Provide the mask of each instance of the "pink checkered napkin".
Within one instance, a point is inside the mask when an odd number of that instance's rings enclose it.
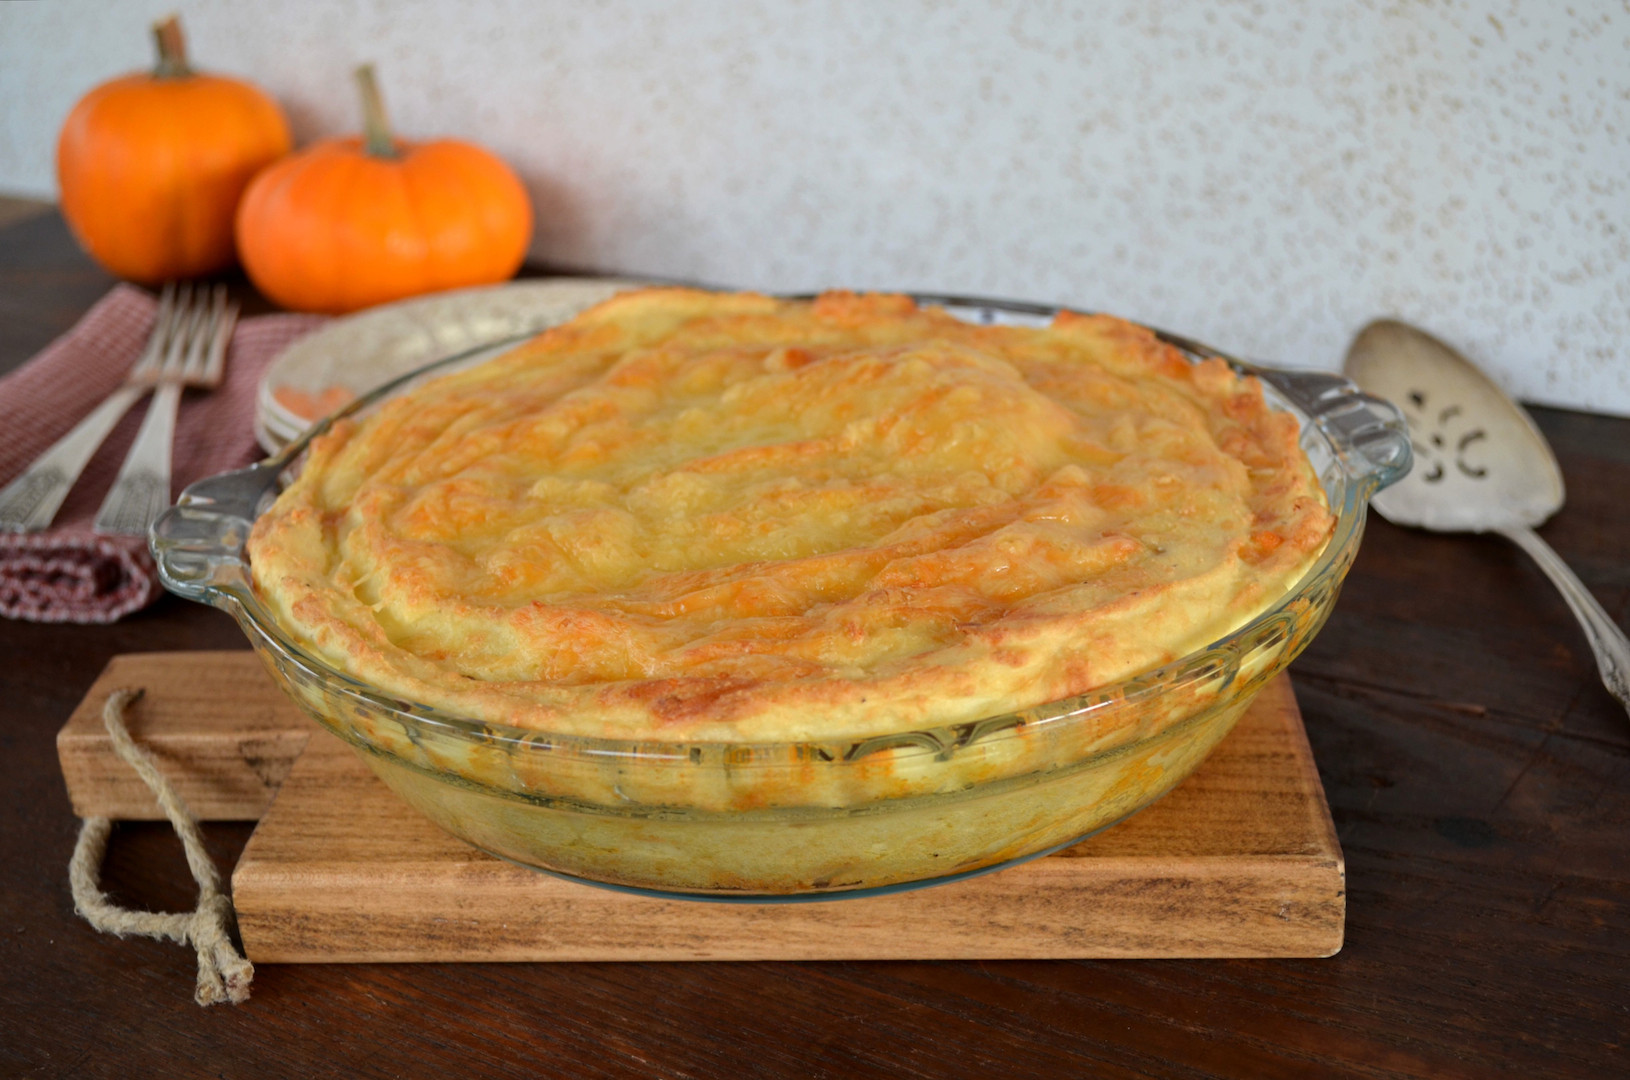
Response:
[[[161,592],[144,539],[96,535],[93,520],[126,455],[146,410],[146,398],[123,419],[90,462],[48,531],[28,534],[0,533],[0,616],[42,622],[109,623],[148,604]],[[121,284],[95,305],[72,329],[0,382],[0,489],[114,390],[140,354],[155,321],[156,299],[138,288]],[[258,384],[265,367],[290,343],[326,322],[321,316],[279,314],[240,320],[229,347],[223,385],[212,392],[186,391],[179,414],[172,466],[172,497],[200,478],[250,463],[259,456],[252,430]]]

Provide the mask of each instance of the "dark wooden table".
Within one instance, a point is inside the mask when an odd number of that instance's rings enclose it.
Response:
[[[1348,944],[1336,958],[1309,961],[812,963],[262,966],[248,1005],[204,1010],[192,1004],[193,955],[177,945],[104,937],[74,916],[65,871],[77,828],[58,773],[52,737],[108,658],[122,651],[243,648],[244,640],[225,615],[172,598],[109,628],[0,622],[0,775],[5,783],[0,825],[0,1076],[463,1076],[1177,1076],[1630,1076],[1630,720],[1601,687],[1586,643],[1557,593],[1515,547],[1495,538],[1433,536],[1374,522],[1333,619],[1292,670],[1349,866]],[[1533,410],[1565,470],[1569,504],[1543,531],[1622,626],[1630,603],[1630,421],[1549,409]],[[15,366],[68,326],[113,283],[80,256],[55,214],[0,230],[0,372]],[[178,841],[160,825],[120,825],[104,876],[111,893],[128,904],[180,911],[194,904]],[[248,826],[207,826],[215,859],[229,869],[248,836]]]

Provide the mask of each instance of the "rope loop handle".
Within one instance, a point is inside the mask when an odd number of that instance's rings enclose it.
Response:
[[[125,723],[125,712],[144,692],[138,688],[113,690],[105,704],[102,716],[117,755],[134,769],[152,791],[183,844],[189,868],[199,888],[198,908],[189,913],[159,913],[129,910],[115,905],[100,889],[99,874],[112,824],[107,817],[84,818],[69,868],[70,883],[77,912],[100,931],[122,937],[132,934],[193,945],[197,955],[198,967],[195,1001],[206,1006],[228,1001],[236,1005],[248,1000],[254,967],[232,946],[229,931],[234,916],[230,899],[221,892],[218,872],[207,852],[198,823],[147,750],[135,743]]]

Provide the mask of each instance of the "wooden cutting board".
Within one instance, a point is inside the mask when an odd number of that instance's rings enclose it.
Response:
[[[58,736],[59,757],[76,813],[127,819],[162,819],[152,795],[113,753],[99,716],[108,691],[124,685],[146,688],[128,719],[134,738],[150,748],[193,810],[203,819],[260,821],[231,878],[245,952],[255,962],[822,959],[1330,956],[1342,946],[1345,908],[1343,859],[1288,678],[1273,682],[1201,769],[1165,799],[1131,819],[1063,852],[972,879],[889,896],[797,904],[714,903],[646,898],[564,880],[497,860],[443,833],[398,800],[343,743],[319,729],[276,689],[251,652],[134,654],[114,658]]]

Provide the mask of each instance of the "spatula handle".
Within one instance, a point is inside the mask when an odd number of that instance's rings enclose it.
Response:
[[[1604,685],[1630,712],[1630,641],[1556,552],[1531,529],[1521,526],[1497,530],[1524,549],[1538,564],[1560,591],[1583,628],[1595,654]]]

